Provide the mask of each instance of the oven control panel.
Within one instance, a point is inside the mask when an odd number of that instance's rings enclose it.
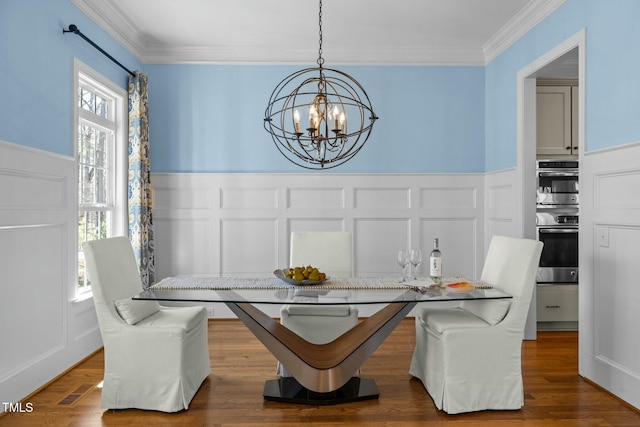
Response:
[[[559,211],[550,210],[538,210],[536,213],[536,224],[538,227],[542,226],[546,227],[561,226],[573,226],[577,227],[579,224],[579,215],[577,209],[566,212],[567,210]]]

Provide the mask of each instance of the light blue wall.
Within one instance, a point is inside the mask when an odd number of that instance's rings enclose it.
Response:
[[[586,132],[585,136],[586,152],[640,141],[640,80],[637,73],[640,68],[640,27],[637,21],[640,16],[640,0],[569,0],[544,21],[533,29],[496,59],[486,66],[486,139],[486,171],[494,171],[516,166],[516,75],[520,70],[582,29],[586,27]]]
[[[314,64],[295,66],[263,65],[143,65],[67,0],[1,0],[0,8],[0,140],[37,148],[65,155],[73,155],[72,126],[72,65],[74,56],[125,88],[128,74],[75,34],[63,34],[62,29],[73,23],[87,36],[132,70],[140,69],[150,76],[150,130],[152,145],[152,169],[156,172],[295,172],[307,171],[289,163],[277,150],[263,126],[264,108],[275,85],[291,72]],[[484,67],[423,67],[365,66],[361,67],[336,67],[354,76],[366,89],[380,118],[365,148],[351,162],[332,170],[341,172],[482,172],[484,167]]]
[[[157,172],[308,172],[292,164],[281,155],[263,126],[265,110],[272,91],[280,81],[293,72],[315,64],[305,64],[298,66],[259,65],[149,65],[144,68],[149,77],[150,136],[153,146],[151,158],[153,170]],[[399,172],[482,172],[484,167],[484,67],[457,67],[341,66],[336,68],[348,73],[362,84],[369,96],[379,118],[365,147],[353,160],[331,171],[340,172],[384,173]]]
[[[595,150],[640,141],[640,80],[637,75],[640,68],[640,25],[635,21],[640,14],[640,0],[568,0],[563,6],[485,67],[432,67],[366,66],[336,67],[353,75],[366,88],[379,119],[365,148],[351,162],[332,170],[338,172],[482,172],[514,167],[516,163],[516,75],[519,70],[583,28],[587,31],[586,56],[586,150]],[[77,35],[62,35],[62,29],[72,23],[129,68],[140,69],[149,74],[152,152],[152,169],[157,172],[292,172],[305,171],[291,164],[279,154],[262,125],[264,110],[272,89],[290,72],[313,64],[294,66],[262,65],[143,65],[67,0],[1,0],[0,5],[0,140],[72,156],[72,64],[74,56],[125,88],[128,75]]]
[[[0,0],[0,140],[66,155],[73,155],[72,127],[73,77],[73,60],[74,56],[122,87],[126,87],[128,74],[75,34],[63,34],[62,29],[73,23],[85,34],[131,70],[141,69],[141,64],[131,55],[67,0]]]

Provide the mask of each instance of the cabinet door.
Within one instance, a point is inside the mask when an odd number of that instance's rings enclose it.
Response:
[[[578,321],[578,285],[537,285],[537,322]]]
[[[537,86],[537,154],[543,156],[547,155],[552,156],[564,156],[572,154],[572,147],[571,92],[571,87],[567,86]]]

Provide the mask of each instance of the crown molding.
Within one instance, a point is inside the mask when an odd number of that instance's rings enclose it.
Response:
[[[139,33],[133,24],[118,10],[113,7],[110,2],[90,3],[84,0],[71,0],[72,3],[108,34],[140,61],[144,63],[143,59],[145,48]],[[117,27],[111,24],[115,22],[121,23]]]
[[[497,57],[528,32],[566,2],[566,0],[532,0],[517,14],[483,45],[483,50],[485,58],[485,64],[487,64]]]
[[[72,0],[70,1],[141,62],[145,64],[216,63],[270,63],[289,64],[312,63],[317,55],[315,49],[267,48],[260,46],[210,46],[206,47],[151,45],[145,42],[142,36],[130,20],[108,2],[89,2],[85,0]],[[413,48],[409,47],[391,48],[364,48],[357,51],[331,51],[326,60],[331,64],[350,65],[435,65],[484,66],[495,58],[563,4],[567,0],[532,0],[480,49],[454,48]]]
[[[314,66],[317,54],[316,49],[266,49],[262,47],[247,47],[223,46],[195,48],[188,46],[159,46],[147,48],[141,62],[152,64],[207,63],[232,64],[244,63],[267,64],[302,64],[307,63]],[[484,53],[479,49],[443,49],[421,48],[402,48],[386,49],[377,47],[361,49],[356,53],[345,50],[332,50],[324,55],[325,66],[329,68],[333,65],[446,65],[469,66],[484,66]]]

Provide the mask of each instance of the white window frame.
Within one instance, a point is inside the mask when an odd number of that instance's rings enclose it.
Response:
[[[74,242],[78,242],[78,222],[80,207],[78,198],[79,190],[79,166],[78,151],[79,129],[81,121],[88,120],[94,126],[113,132],[113,146],[108,160],[113,166],[108,177],[110,186],[114,190],[107,195],[107,203],[104,208],[112,213],[108,227],[107,237],[128,235],[128,92],[76,58],[74,58],[73,71],[73,148],[75,163],[75,201],[76,211],[74,233],[75,237]],[[86,86],[103,97],[112,101],[113,121],[103,119],[81,108],[78,101],[78,94],[80,86]],[[78,247],[76,251],[73,285],[73,295],[78,299],[91,295],[91,286],[79,286],[78,281],[78,273],[80,264],[83,260],[82,248]]]

